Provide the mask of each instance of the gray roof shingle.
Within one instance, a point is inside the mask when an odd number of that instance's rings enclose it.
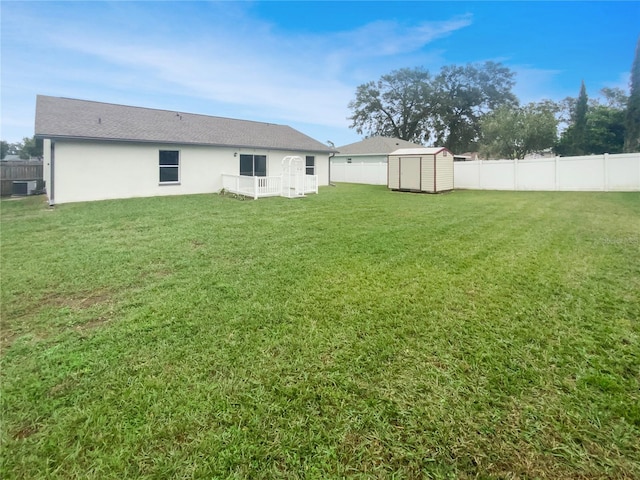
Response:
[[[396,138],[379,136],[374,136],[361,141],[336,148],[339,152],[340,155],[376,155],[374,154],[384,155],[388,154],[400,148],[409,148],[422,147],[422,145],[417,144]]]
[[[180,144],[193,144],[238,147],[248,147],[315,152],[330,152],[334,150],[289,126],[179,112],[113,104],[66,98],[37,95],[36,107],[35,134],[40,137],[149,142]]]

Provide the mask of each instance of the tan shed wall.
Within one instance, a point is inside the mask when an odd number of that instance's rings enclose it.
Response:
[[[422,186],[421,191],[428,192],[434,192],[434,155],[423,155],[422,158],[422,169],[421,173],[422,177]]]
[[[437,154],[436,162],[436,187],[435,191],[439,192],[453,190],[454,186],[454,170],[453,155],[448,152],[442,151]]]
[[[388,188],[393,189],[400,189],[399,182],[399,163],[400,165],[399,157],[395,156],[390,156],[388,160]]]

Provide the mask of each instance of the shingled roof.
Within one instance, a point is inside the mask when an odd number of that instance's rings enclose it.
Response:
[[[388,154],[400,148],[411,148],[422,147],[422,145],[417,144],[396,138],[379,136],[374,136],[358,142],[339,147],[337,149],[340,155],[376,155],[374,154],[384,155]]]
[[[38,95],[36,105],[35,133],[37,137],[57,139],[63,138],[204,145],[242,147],[317,152],[330,152],[334,150],[306,135],[286,125],[250,121],[163,110],[113,104],[67,98]]]

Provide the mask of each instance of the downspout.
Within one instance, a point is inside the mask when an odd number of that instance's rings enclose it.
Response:
[[[335,151],[333,151],[329,156],[328,163],[328,182],[329,186],[331,186],[335,187],[336,185],[332,183],[331,182],[331,160],[335,155]],[[327,145],[328,144],[335,150],[335,146],[333,142],[331,141],[327,141]]]
[[[50,156],[49,183],[51,184],[46,186],[49,194],[49,206],[51,207],[55,206],[55,160],[55,144],[54,140],[51,140],[50,149]]]

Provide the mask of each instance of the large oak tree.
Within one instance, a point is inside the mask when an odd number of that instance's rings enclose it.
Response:
[[[422,68],[404,68],[383,76],[376,82],[372,81],[357,87],[355,100],[349,103],[349,108],[353,111],[351,127],[356,129],[359,134],[388,136],[419,143],[427,142],[429,138],[429,117],[432,104],[432,90],[430,73]]]
[[[461,152],[476,148],[480,135],[480,120],[487,113],[502,105],[515,105],[518,101],[511,91],[514,84],[514,73],[499,63],[487,62],[481,65],[471,64],[464,66],[446,66],[433,78],[428,70],[421,68],[397,70],[383,76],[376,82],[372,81],[357,87],[355,99],[350,103],[352,127],[360,134],[393,136],[410,141],[447,147],[454,152]]]

